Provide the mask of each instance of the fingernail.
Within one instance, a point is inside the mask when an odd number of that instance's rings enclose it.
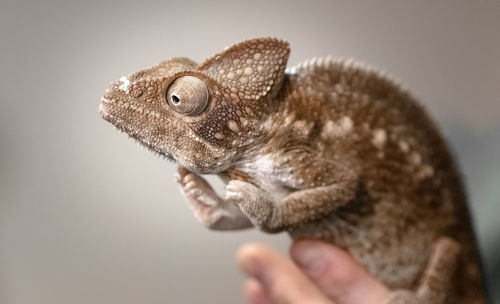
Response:
[[[292,257],[301,269],[309,275],[312,276],[317,276],[323,273],[326,266],[326,257],[324,251],[319,247],[312,244],[308,242],[302,242],[295,245],[294,246],[291,253]]]

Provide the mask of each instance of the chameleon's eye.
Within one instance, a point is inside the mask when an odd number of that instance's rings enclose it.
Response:
[[[191,76],[184,76],[175,80],[168,89],[166,96],[167,102],[179,113],[190,116],[198,115],[205,109],[208,103],[209,96],[208,91],[204,82],[198,78]]]

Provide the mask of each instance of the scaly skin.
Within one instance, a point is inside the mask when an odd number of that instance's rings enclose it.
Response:
[[[188,202],[198,219],[209,228],[217,230],[236,230],[255,226],[266,232],[288,231],[294,239],[318,239],[333,243],[345,249],[371,272],[394,291],[384,303],[484,303],[484,294],[476,247],[467,210],[463,188],[449,152],[435,125],[413,97],[387,77],[363,65],[350,61],[327,58],[315,59],[285,71],[290,48],[286,42],[271,38],[248,40],[218,54],[199,65],[186,58],[175,58],[111,84],[104,96],[100,109],[102,117],[152,150],[179,163],[178,181]],[[219,174],[226,183],[226,198],[219,197],[200,174]]]

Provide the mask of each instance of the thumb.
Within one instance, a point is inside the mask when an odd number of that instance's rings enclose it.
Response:
[[[361,267],[352,257],[342,250],[330,244],[316,241],[298,241],[291,246],[291,257],[302,270],[319,288],[324,293],[337,304],[366,304],[381,303],[384,298],[388,295],[389,291],[386,287]]]

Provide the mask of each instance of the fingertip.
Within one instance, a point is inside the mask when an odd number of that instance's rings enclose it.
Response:
[[[266,259],[269,254],[270,249],[269,249],[264,245],[257,243],[250,243],[242,246],[238,251],[236,257],[236,262],[240,269],[248,275],[255,277],[261,277],[261,268],[262,261]]]
[[[334,280],[335,284],[348,285],[359,276],[359,271],[363,271],[355,260],[343,250],[333,245],[318,241],[305,241],[297,241],[292,245],[290,253],[292,258],[299,266],[305,272],[312,277],[320,277],[327,272],[330,280]]]
[[[236,258],[238,264],[246,274],[257,281],[272,301],[274,303],[320,303],[325,302],[323,296],[311,282],[297,267],[292,261],[280,255],[272,249],[262,244],[246,244],[238,252]],[[256,287],[251,285],[248,289]]]
[[[239,248],[237,253],[236,256],[236,264],[242,268],[248,264],[249,262],[259,258],[262,253],[263,249],[261,244],[255,243],[248,243],[250,244],[245,244],[241,247]]]
[[[267,250],[266,246],[258,243],[247,243],[240,247],[237,254],[237,261],[238,261],[257,256],[259,256],[262,252]]]
[[[364,295],[371,295],[367,298],[374,299],[378,299],[384,296],[388,291],[385,286],[372,277],[359,263],[346,252],[339,248],[331,244],[317,241],[297,241],[291,247],[290,254],[295,263],[310,277],[321,290],[337,303],[366,303]]]
[[[271,304],[271,301],[264,288],[256,279],[249,279],[245,282],[244,289],[244,295],[248,302],[254,304]]]

